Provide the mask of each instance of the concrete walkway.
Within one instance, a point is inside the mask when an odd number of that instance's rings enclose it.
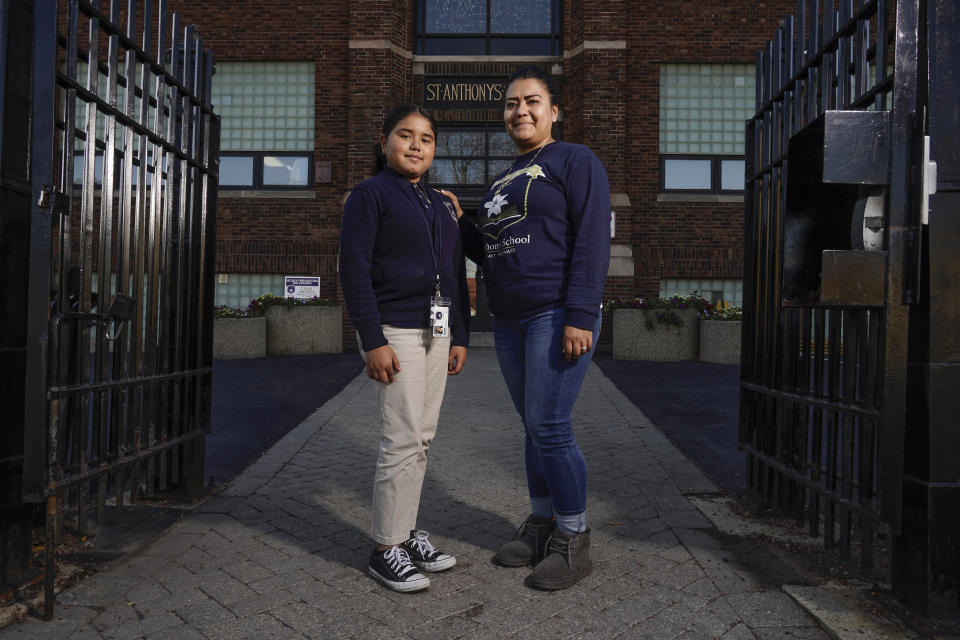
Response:
[[[544,638],[608,639],[613,638],[726,638],[828,638],[815,621],[782,590],[780,579],[741,561],[691,501],[719,490],[592,364],[575,411],[575,429],[589,468],[588,516],[593,533],[594,572],[575,587],[561,592],[537,592],[522,585],[528,570],[499,568],[489,562],[495,548],[510,537],[527,512],[520,422],[512,406],[491,349],[471,349],[465,373],[450,379],[437,438],[432,445],[418,523],[440,548],[457,556],[458,566],[433,577],[429,591],[397,595],[367,578],[369,502],[378,439],[375,386],[361,374],[212,498],[164,532],[152,544],[60,594],[54,622],[30,618],[0,630],[0,639],[109,638],[190,639],[353,638],[361,639]]]

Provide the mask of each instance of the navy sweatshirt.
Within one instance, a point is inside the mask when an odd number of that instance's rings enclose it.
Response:
[[[435,255],[439,262],[441,295],[452,300],[450,319],[452,345],[467,346],[469,333],[469,302],[462,249],[455,210],[449,200],[423,183],[422,193],[430,203],[428,208],[410,182],[388,167],[378,174],[357,184],[346,201],[341,226],[339,275],[349,316],[359,334],[362,348],[366,351],[388,344],[380,326],[385,324],[406,328],[427,328],[429,308],[436,282]],[[437,230],[440,238],[434,242]]]
[[[523,318],[558,307],[566,308],[566,325],[592,331],[600,312],[610,253],[610,192],[606,171],[597,156],[586,146],[557,141],[518,157],[510,169],[494,180],[481,202],[476,225],[465,219],[460,224],[465,253],[483,268],[491,312],[496,316]]]

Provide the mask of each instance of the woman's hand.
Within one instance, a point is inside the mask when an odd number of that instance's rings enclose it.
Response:
[[[378,382],[391,383],[394,381],[394,374],[400,372],[400,367],[396,354],[389,345],[384,345],[365,353],[366,372],[369,378]]]
[[[564,325],[563,329],[562,346],[564,358],[567,362],[577,359],[582,355],[590,351],[592,348],[593,332],[568,325]]]
[[[448,375],[458,375],[462,370],[466,361],[467,348],[463,346],[452,346],[449,351],[448,360]]]
[[[457,217],[458,219],[462,217],[463,213],[456,195],[449,191],[450,190],[440,189],[439,193],[449,198],[453,204],[456,210]]]

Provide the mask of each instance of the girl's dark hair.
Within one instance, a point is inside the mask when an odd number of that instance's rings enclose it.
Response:
[[[407,104],[396,106],[385,118],[381,132],[385,137],[389,137],[390,134],[400,121],[412,114],[419,114],[428,120],[435,138],[437,134],[437,127],[436,122],[430,113],[419,105]],[[383,153],[380,143],[378,142],[374,144],[374,174],[380,173],[387,164],[386,158]]]
[[[526,65],[518,68],[510,75],[506,83],[505,87],[509,87],[512,82],[519,79],[537,79],[545,86],[550,96],[551,105],[555,105],[559,107],[559,97],[555,85],[551,76],[541,67],[537,65]]]

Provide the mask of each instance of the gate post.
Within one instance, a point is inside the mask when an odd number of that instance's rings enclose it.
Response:
[[[25,376],[31,361],[28,310],[23,301],[28,298],[30,278],[32,192],[26,159],[30,145],[30,129],[23,124],[30,122],[32,69],[32,56],[23,54],[33,49],[35,3],[0,0],[0,213],[0,258],[4,277],[0,283],[0,405],[3,417],[0,429],[0,584],[14,585],[21,582],[29,568],[33,519],[36,507],[23,501],[25,393]]]
[[[960,626],[960,475],[960,293],[960,114],[955,107],[960,75],[960,8],[953,0],[927,0],[928,110],[931,158],[936,164],[936,193],[930,196],[928,228],[922,244],[927,247],[922,273],[922,302],[913,310],[910,322],[910,347],[904,456],[905,460],[901,533],[893,538],[892,581],[895,596],[923,617]]]

